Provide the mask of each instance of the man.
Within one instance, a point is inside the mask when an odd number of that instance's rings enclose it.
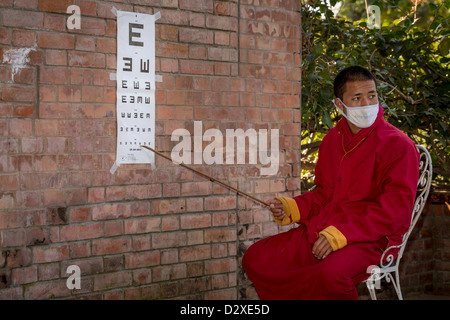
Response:
[[[275,221],[282,226],[298,222],[299,226],[286,232],[263,239],[249,247],[243,258],[243,266],[261,299],[359,299],[355,284],[368,277],[367,268],[372,265],[378,265],[383,251],[389,246],[401,244],[402,235],[408,230],[416,192],[419,170],[419,155],[414,144],[407,136],[384,120],[382,107],[378,104],[375,77],[363,67],[353,66],[340,71],[334,80],[334,104],[343,117],[322,140],[315,170],[315,190],[293,198],[277,197],[269,202]]]

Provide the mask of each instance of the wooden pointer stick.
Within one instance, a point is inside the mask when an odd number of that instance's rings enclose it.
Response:
[[[254,197],[227,184],[208,175],[190,167],[182,163],[178,163],[174,162],[171,158],[147,146],[142,146],[141,144],[141,147],[145,148],[168,160],[173,162],[183,167],[195,172],[200,175],[207,178],[211,181],[214,181],[224,186],[233,190],[239,194],[245,195],[246,196],[264,205],[265,206],[270,206],[267,203]]]

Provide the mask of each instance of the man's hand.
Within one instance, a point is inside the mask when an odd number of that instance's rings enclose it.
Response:
[[[283,206],[280,200],[274,199],[275,200],[270,200],[266,202],[270,205],[270,210],[275,218],[280,219],[278,220],[283,220],[286,215],[286,214],[283,209]]]
[[[323,259],[327,257],[333,250],[326,237],[322,235],[321,234],[314,244],[312,250],[313,255],[318,259]]]

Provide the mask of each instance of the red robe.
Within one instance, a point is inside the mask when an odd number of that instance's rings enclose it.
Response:
[[[293,198],[300,213],[299,226],[286,232],[258,241],[249,248],[243,258],[243,266],[261,299],[358,299],[355,284],[368,276],[367,269],[370,265],[378,265],[383,250],[389,246],[400,244],[410,224],[412,210],[416,193],[419,170],[419,154],[413,142],[399,130],[385,121],[383,117],[381,105],[378,116],[373,126],[361,130],[355,135],[351,133],[345,117],[322,139],[315,171],[315,190]],[[326,234],[329,241],[337,240],[333,246],[334,251],[323,260],[316,259],[311,252],[312,247],[320,234]]]

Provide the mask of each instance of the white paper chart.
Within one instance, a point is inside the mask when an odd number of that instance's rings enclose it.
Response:
[[[117,11],[117,71],[116,75],[117,87],[117,149],[116,162],[111,170],[112,174],[120,164],[149,163],[154,165],[154,154],[139,146],[143,145],[155,148],[155,20],[156,15],[152,15],[121,11]]]

